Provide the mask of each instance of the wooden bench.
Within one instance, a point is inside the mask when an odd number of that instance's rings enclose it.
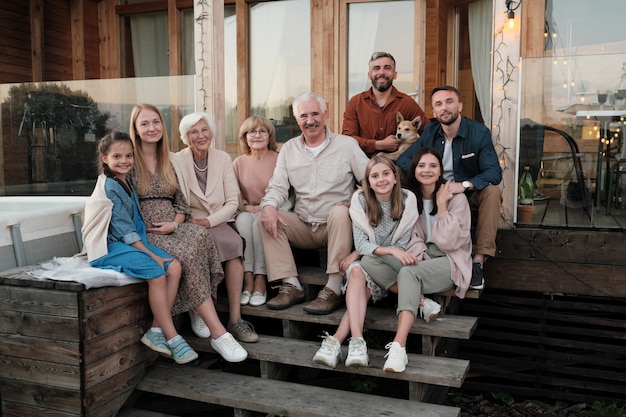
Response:
[[[383,397],[296,383],[274,380],[210,370],[158,363],[148,371],[137,387],[142,391],[225,406],[234,408],[234,415],[239,417],[250,416],[252,411],[284,416],[313,417],[353,417],[357,415],[379,416],[458,417],[460,410],[454,407]]]
[[[115,415],[130,395],[149,364],[158,356],[138,342],[151,319],[147,296],[147,287],[144,283],[118,287],[106,287],[87,290],[81,283],[37,279],[23,272],[24,267],[0,272],[0,395],[2,406],[0,414],[4,417],[21,417],[31,415],[104,417]]]
[[[386,351],[369,348],[368,355],[370,360],[368,367],[346,367],[341,360],[335,369],[314,363],[312,359],[321,343],[275,336],[261,335],[259,342],[242,344],[248,352],[249,358],[259,360],[262,378],[283,379],[289,365],[328,370],[359,375],[400,380],[409,382],[408,398],[412,400],[420,400],[424,388],[423,384],[427,384],[460,388],[467,374],[469,367],[469,361],[464,360],[408,353],[409,362],[405,372],[399,373],[386,372],[382,369],[385,359]],[[186,333],[185,338],[195,350],[202,352],[214,352],[210,345],[209,339],[201,339]],[[347,357],[345,345],[343,351],[343,358]]]

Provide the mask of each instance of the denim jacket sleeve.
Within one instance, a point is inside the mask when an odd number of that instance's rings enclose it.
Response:
[[[113,180],[107,178],[105,189],[107,196],[113,203],[112,215],[109,228],[109,232],[107,241],[112,242],[119,241],[129,245],[140,240],[141,236],[137,233],[133,219],[133,200],[120,185]]]

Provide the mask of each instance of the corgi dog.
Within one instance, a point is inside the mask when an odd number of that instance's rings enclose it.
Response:
[[[421,119],[419,116],[410,121],[411,120],[405,120],[403,116],[400,112],[397,112],[396,119],[397,124],[396,137],[401,143],[397,151],[390,153],[382,153],[387,157],[394,161],[413,143],[419,138],[418,130],[421,125]]]

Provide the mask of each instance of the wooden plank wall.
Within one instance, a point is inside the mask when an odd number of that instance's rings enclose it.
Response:
[[[464,300],[461,305],[461,314],[479,317],[478,327],[472,338],[460,343],[460,357],[471,361],[470,373],[464,384],[464,389],[480,392],[506,392],[518,399],[533,398],[591,403],[597,401],[626,403],[626,352],[624,348],[626,336],[626,299],[602,297],[572,296],[514,291],[494,290],[488,287],[478,300]]]

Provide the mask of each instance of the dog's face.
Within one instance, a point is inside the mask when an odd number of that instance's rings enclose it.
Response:
[[[417,117],[411,121],[405,120],[399,111],[396,118],[397,122],[396,138],[404,143],[412,143],[416,141],[419,137],[418,130],[421,124],[421,119]]]

